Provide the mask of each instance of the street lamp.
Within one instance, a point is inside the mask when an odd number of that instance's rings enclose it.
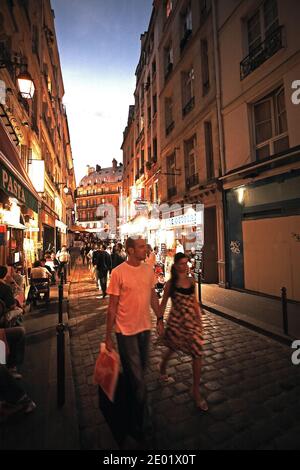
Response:
[[[4,56],[0,57],[0,68],[7,68],[12,67],[22,69],[17,77],[18,85],[20,92],[21,96],[26,99],[32,99],[34,95],[35,89],[34,83],[32,78],[27,69],[27,63],[23,62],[23,58],[17,55],[14,59],[8,58],[8,52]]]
[[[66,183],[64,182],[57,182],[55,183],[58,187],[60,185],[64,185],[64,186],[63,190],[66,195],[69,194],[70,191]]]

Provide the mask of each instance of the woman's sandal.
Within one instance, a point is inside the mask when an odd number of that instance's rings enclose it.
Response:
[[[174,381],[174,379],[167,374],[166,373],[164,374],[161,373],[160,366],[158,367],[159,375],[159,381],[165,383],[173,383]]]
[[[195,401],[196,407],[202,411],[208,411],[208,405],[205,399],[203,398],[197,398],[199,399],[195,399]]]

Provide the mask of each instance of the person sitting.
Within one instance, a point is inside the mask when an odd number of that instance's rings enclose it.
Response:
[[[5,365],[0,364],[0,398],[1,402],[0,411],[0,423],[6,421],[13,415],[17,413],[23,413],[27,414],[30,413],[36,409],[36,405],[14,378],[9,372]]]
[[[51,278],[51,272],[44,266],[43,266],[41,261],[37,261],[33,264],[33,268],[31,270],[31,279],[47,279]]]
[[[40,261],[36,261],[33,265],[33,267],[31,270],[31,277],[30,275],[31,283],[31,287],[28,294],[27,303],[33,302],[35,306],[37,297],[40,298],[40,293],[44,293],[44,300],[49,303],[50,290],[49,286],[49,282],[52,276],[48,269],[42,266],[42,264]],[[46,285],[48,282],[48,286]]]
[[[10,287],[10,282],[6,282],[6,278],[7,276],[8,270],[6,266],[0,266],[0,299],[4,302],[6,309],[6,310],[10,310],[14,309],[17,305],[13,292],[11,285]]]

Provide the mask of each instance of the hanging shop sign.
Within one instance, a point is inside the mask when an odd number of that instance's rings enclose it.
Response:
[[[4,190],[8,195],[13,197],[17,199],[21,203],[32,209],[34,212],[38,213],[38,201],[24,185],[4,166],[2,162],[0,162],[0,188]]]
[[[0,225],[0,246],[2,246],[6,245],[6,240],[7,226],[5,225]]]

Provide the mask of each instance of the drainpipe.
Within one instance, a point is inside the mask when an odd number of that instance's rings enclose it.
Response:
[[[221,162],[221,172],[222,176],[225,174],[226,168],[224,146],[224,136],[223,123],[221,109],[221,81],[220,70],[219,49],[218,40],[217,17],[217,0],[212,0],[212,10],[213,32],[213,40],[214,56],[214,60],[216,80],[216,93],[217,111],[217,115],[219,135],[220,158]]]
[[[217,16],[217,0],[212,0],[212,12],[213,34],[214,63],[215,67],[216,89],[217,116],[220,154],[221,171],[221,175],[224,176],[226,171],[224,136],[223,122],[221,108],[221,84],[220,61],[219,50]],[[225,193],[222,184],[222,194],[223,216],[223,237],[221,236],[224,253],[224,259],[218,261],[218,266],[219,274],[220,276],[220,265],[224,266],[223,270],[224,281],[224,288],[228,287],[228,271],[227,254],[226,250],[227,244],[226,237],[227,239],[226,220],[227,222],[226,212]]]

